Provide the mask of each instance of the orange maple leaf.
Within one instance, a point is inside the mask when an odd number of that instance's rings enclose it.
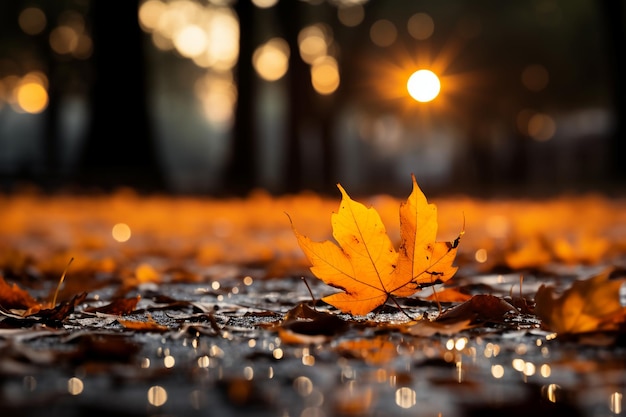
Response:
[[[620,287],[626,283],[626,279],[609,279],[612,269],[607,269],[601,273],[586,280],[575,281],[571,286],[559,296],[555,296],[555,288],[543,285],[538,290],[535,297],[535,313],[542,320],[544,327],[557,333],[570,334],[597,331],[609,331],[618,329],[620,322],[626,320],[626,308],[620,304]]]
[[[322,300],[342,311],[355,315],[364,315],[386,302],[389,298],[410,296],[424,287],[449,280],[458,269],[452,265],[455,257],[460,236],[454,242],[435,242],[437,227],[436,206],[427,202],[413,175],[413,191],[406,201],[400,205],[401,244],[399,252],[395,250],[377,211],[351,199],[341,185],[337,185],[342,194],[342,198],[339,210],[331,216],[333,236],[339,246],[330,241],[314,242],[293,228],[299,245],[312,265],[311,272],[325,283],[345,291],[326,296]]]

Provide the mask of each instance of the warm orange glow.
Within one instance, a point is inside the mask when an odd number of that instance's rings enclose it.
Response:
[[[326,95],[333,93],[338,88],[340,83],[340,77],[337,62],[333,57],[328,56],[317,59],[311,68],[311,76],[313,87],[319,94]]]
[[[461,53],[465,40],[459,37],[453,37],[436,49],[430,39],[409,45],[397,43],[379,55],[370,57],[362,66],[368,73],[369,83],[362,86],[363,90],[372,91],[372,104],[385,106],[397,113],[403,123],[408,125],[427,136],[439,116],[448,120],[454,118],[462,120],[469,116],[464,102],[471,99],[471,95],[476,93],[476,87],[487,80],[478,72],[454,72],[453,65]],[[431,101],[426,105],[422,105],[418,100],[427,100],[425,93],[418,93],[416,99],[409,91],[408,80],[417,69],[426,69],[435,74],[439,81],[440,91],[436,94],[436,80],[426,84],[431,91]],[[412,86],[420,77],[411,80],[413,94],[423,90]],[[432,99],[433,94],[437,99]]]
[[[15,94],[18,107],[28,113],[34,114],[42,112],[47,107],[48,101],[48,94],[45,88],[40,83],[32,81],[27,81],[18,86]]]
[[[407,84],[407,89],[410,95],[416,100],[420,102],[429,102],[435,99],[439,94],[441,86],[439,79],[436,74],[429,70],[422,69],[413,73],[409,78]]]
[[[253,54],[253,66],[260,77],[268,81],[275,81],[283,77],[287,71],[288,67],[289,51],[289,47],[286,41],[281,38],[273,38],[266,43],[258,47]]]

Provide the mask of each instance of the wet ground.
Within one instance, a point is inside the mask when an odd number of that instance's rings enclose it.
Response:
[[[145,201],[137,196],[104,197],[99,201],[43,199],[36,197],[5,198],[3,209],[12,226],[2,225],[2,274],[7,282],[16,283],[39,300],[49,299],[70,256],[74,256],[59,301],[86,294],[60,322],[21,319],[5,309],[0,322],[0,414],[4,416],[155,415],[283,416],[302,417],[343,416],[456,416],[523,415],[616,416],[626,414],[626,346],[624,333],[561,337],[542,328],[537,317],[522,310],[493,319],[479,316],[472,325],[451,327],[426,335],[415,331],[410,319],[430,319],[440,314],[436,302],[429,300],[430,290],[385,306],[362,318],[346,315],[315,299],[334,291],[309,274],[284,216],[285,210],[305,229],[324,237],[330,214],[339,200],[321,201],[305,195],[294,201],[276,201],[263,196],[227,204],[190,201],[174,205],[166,199]],[[442,202],[443,210],[463,204],[465,216],[481,213],[493,220],[491,236],[476,236],[481,226],[469,218],[457,264],[461,267],[449,285],[470,295],[521,296],[530,302],[541,283],[565,289],[575,280],[587,278],[610,266],[624,266],[623,241],[618,232],[624,228],[622,203],[594,199],[589,210],[607,212],[594,223],[575,205],[577,215],[588,220],[568,229],[554,220],[541,239],[583,229],[582,238],[609,242],[599,260],[540,258],[537,251],[516,267],[503,261],[513,250],[503,233],[518,241],[524,238],[524,215],[502,208],[502,203],[472,202],[470,210],[468,200]],[[111,239],[111,229],[122,221],[130,225],[134,236],[126,241]],[[525,204],[520,213],[540,213],[540,206]],[[129,308],[108,305],[121,299],[132,302]],[[444,312],[460,305],[460,301],[443,303]],[[490,261],[476,255],[480,249],[488,250]],[[545,224],[549,221],[530,218],[529,224]]]

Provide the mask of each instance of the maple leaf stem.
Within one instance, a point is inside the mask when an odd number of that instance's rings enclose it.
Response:
[[[404,308],[398,303],[395,297],[391,296],[389,296],[389,297],[393,302],[400,310],[405,316],[411,320],[416,320],[412,316],[408,314]]]
[[[438,298],[437,292],[435,286],[433,285],[432,287],[433,295],[437,304],[438,310],[438,316],[441,316],[442,312],[442,307],[440,302]]]
[[[65,277],[69,268],[74,259],[73,256],[69,261],[64,270],[58,284],[53,297],[51,305],[53,308],[56,304],[57,297],[61,287],[65,279]]]
[[[304,276],[301,276],[301,279],[304,283],[312,299],[313,307],[315,309],[317,301],[306,279]]]

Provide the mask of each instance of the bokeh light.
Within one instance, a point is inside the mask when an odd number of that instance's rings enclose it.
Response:
[[[536,113],[531,116],[528,122],[528,126],[527,130],[530,137],[537,141],[546,141],[552,138],[556,131],[556,124],[553,118],[547,114],[541,113]]]
[[[218,71],[228,71],[232,69],[237,61],[239,50],[239,23],[235,13],[230,7],[221,7],[210,4],[205,6],[201,4],[187,1],[164,2],[159,0],[149,0],[141,4],[138,13],[139,21],[143,30],[151,34],[153,43],[158,49],[165,51],[174,49],[182,56],[193,60],[196,65]]]
[[[36,7],[28,7],[21,11],[18,18],[18,23],[21,30],[25,33],[29,35],[36,35],[40,33],[45,29],[47,22],[46,16],[42,10]]]
[[[12,97],[10,101],[16,111],[34,114],[40,113],[47,108],[49,99],[47,90],[48,80],[44,74],[38,71],[33,71],[21,78],[15,77],[9,77],[5,78],[5,84],[12,92]]]
[[[129,240],[131,236],[131,230],[129,226],[125,223],[118,223],[113,226],[112,231],[112,236],[114,240],[121,243],[125,242]]]
[[[329,28],[327,26],[320,24],[314,24],[301,29],[298,35],[298,42],[300,54],[302,58],[306,63],[311,64],[317,59],[327,55],[330,42],[332,42],[332,35]]]
[[[86,59],[91,56],[93,43],[91,37],[86,31],[86,26],[84,18],[81,14],[71,11],[65,11],[59,18],[59,25],[52,29],[49,36],[49,42],[50,46],[54,52],[60,55],[70,55],[75,58],[80,59]]]
[[[268,41],[257,48],[253,55],[253,66],[261,78],[268,81],[274,81],[278,80],[284,76],[288,69],[288,62],[290,53],[288,44],[283,38],[273,38]]]
[[[349,27],[353,27],[357,26],[364,20],[365,12],[363,6],[359,4],[354,5],[346,6],[339,6],[337,11],[337,15],[338,19],[344,26]]]
[[[202,104],[204,111],[205,117],[217,127],[228,127],[233,120],[234,114],[234,110],[237,98],[237,89],[232,76],[232,72],[219,73],[208,72],[206,75],[197,80],[195,87],[195,92]]]
[[[333,57],[327,56],[316,59],[311,68],[311,78],[313,86],[316,92],[323,95],[332,94],[339,87],[340,79],[339,71],[337,62]]]
[[[191,58],[199,56],[206,50],[207,42],[207,37],[205,32],[201,27],[191,24],[183,27],[176,34],[173,40],[174,45],[179,53],[184,57]]]
[[[407,28],[410,35],[414,38],[418,40],[425,40],[431,37],[434,31],[434,22],[431,16],[425,13],[417,13],[410,17],[407,23]]]
[[[50,45],[53,50],[58,54],[64,55],[69,54],[78,46],[78,36],[74,29],[68,26],[57,26],[51,31],[49,39]]]
[[[73,377],[68,380],[67,386],[68,392],[72,395],[78,395],[82,393],[84,388],[84,384],[82,380],[76,377]]]
[[[278,3],[278,0],[252,0],[252,2],[256,7],[263,8],[270,8],[274,6]]]
[[[436,98],[440,91],[441,86],[439,79],[436,74],[429,70],[424,69],[414,72],[409,78],[407,84],[407,88],[410,95],[416,100],[420,102],[429,102]]]
[[[148,401],[151,405],[158,407],[164,405],[167,401],[167,391],[161,386],[156,385],[149,388],[147,395]]]
[[[392,22],[386,19],[380,19],[373,24],[370,29],[370,38],[374,44],[380,47],[387,47],[391,45],[396,41],[398,34],[396,27]]]
[[[411,408],[415,405],[417,401],[417,397],[416,393],[413,389],[406,387],[402,387],[397,389],[395,395],[395,401],[398,406],[405,409]]]

